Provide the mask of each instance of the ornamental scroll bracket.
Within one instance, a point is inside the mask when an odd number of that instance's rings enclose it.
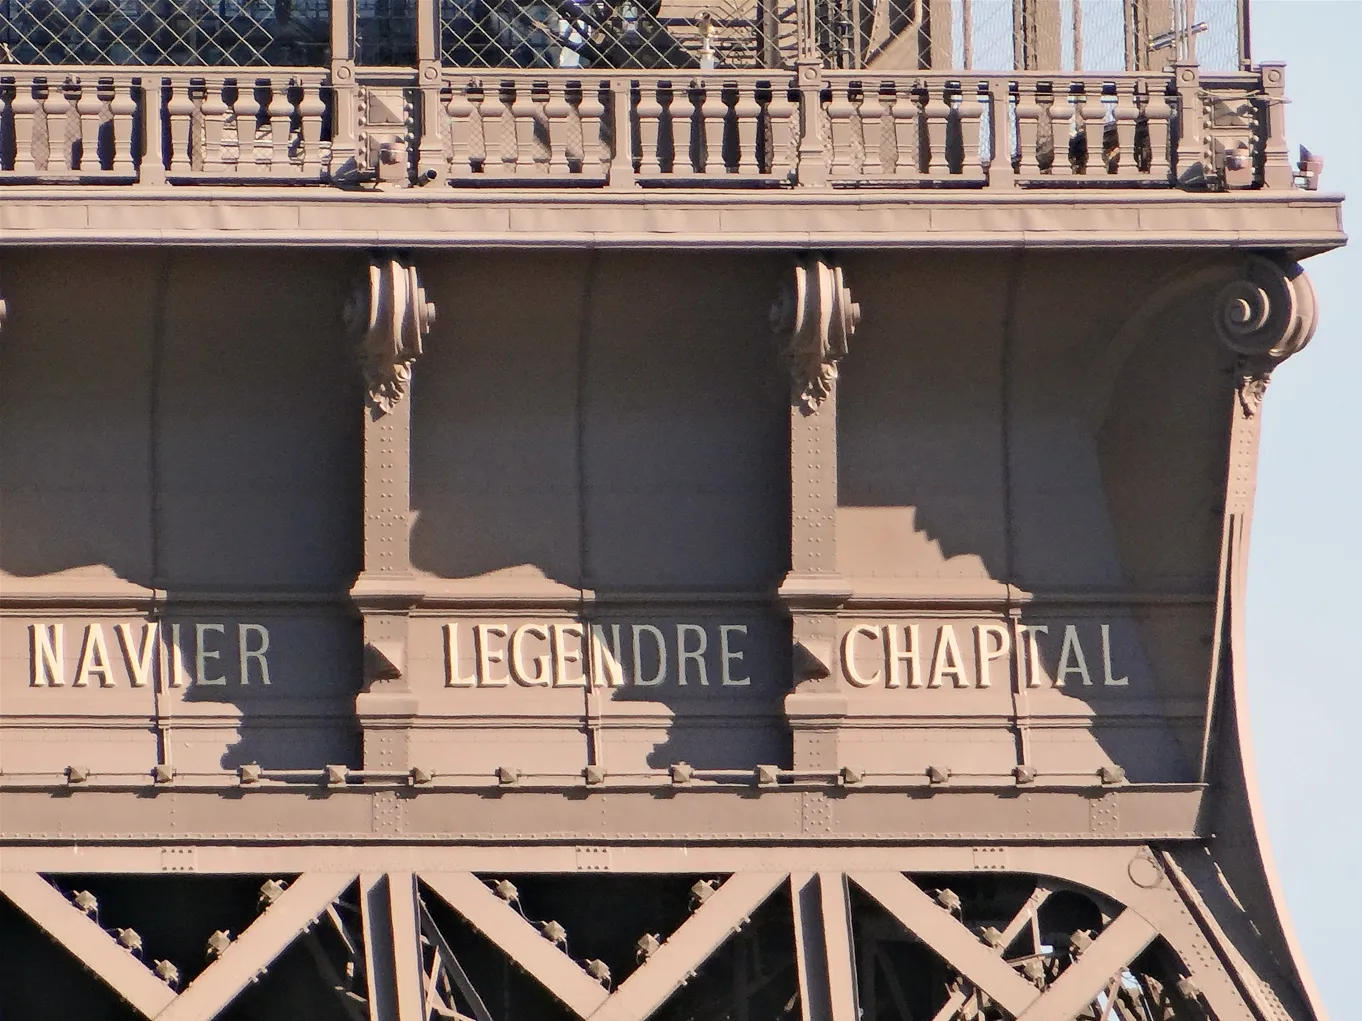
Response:
[[[1247,259],[1242,277],[1225,286],[1219,294],[1215,308],[1215,325],[1220,340],[1239,357],[1239,398],[1244,414],[1250,418],[1258,413],[1272,372],[1280,362],[1303,349],[1314,335],[1317,319],[1316,297],[1308,277],[1299,264],[1251,254]]]
[[[860,305],[852,300],[842,269],[827,256],[806,255],[798,258],[791,274],[783,283],[770,311],[770,321],[790,373],[792,385],[792,400],[811,415],[830,394],[838,374],[838,362],[847,355],[851,337],[861,320]]]
[[[380,414],[390,413],[407,392],[415,360],[422,352],[423,337],[428,334],[436,316],[435,305],[429,301],[414,266],[397,257],[379,256],[370,260],[366,275],[358,284],[344,308],[345,325],[358,347],[369,403]]]

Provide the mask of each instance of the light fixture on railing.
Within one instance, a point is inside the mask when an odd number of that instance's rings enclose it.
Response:
[[[1313,153],[1305,147],[1301,145],[1296,179],[1300,187],[1308,191],[1318,191],[1324,163],[1323,157]]]
[[[1176,29],[1164,32],[1152,37],[1149,46],[1150,50],[1157,51],[1170,48],[1180,41],[1184,41],[1209,30],[1209,25],[1205,22],[1198,22],[1183,30]]]

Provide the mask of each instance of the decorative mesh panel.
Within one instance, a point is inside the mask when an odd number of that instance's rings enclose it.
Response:
[[[355,0],[357,57],[360,63],[368,65],[386,65],[409,66],[416,64],[416,0]]]
[[[710,5],[697,0],[442,0],[442,43],[445,62],[454,66],[645,68],[742,68],[783,66],[793,59],[795,38],[793,1],[783,9],[770,0],[718,0]]]
[[[1174,23],[1174,4],[1185,4],[1185,24],[1192,26],[1199,61],[1205,70],[1225,71],[1239,68],[1239,12],[1242,0],[1142,0],[1132,8],[1121,0],[811,0],[816,47],[830,68],[878,67],[886,70],[955,69],[1006,71],[1027,68],[1065,72],[1158,69],[1177,58],[1179,39],[1167,28]],[[1144,50],[1147,37],[1159,37],[1151,54]]]
[[[329,58],[329,0],[0,0],[0,44],[5,62],[27,64],[238,66],[304,66],[325,64]]]

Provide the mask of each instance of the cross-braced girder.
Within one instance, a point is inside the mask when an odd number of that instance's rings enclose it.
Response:
[[[283,952],[297,942],[329,997],[324,1017],[402,1021],[505,1021],[525,1014],[530,989],[543,1017],[603,1021],[772,1017],[822,1021],[1214,1021],[1269,1017],[1241,993],[1247,978],[1232,971],[1198,923],[1177,866],[1141,850],[1123,875],[1110,875],[1113,855],[1066,850],[1072,866],[1059,876],[991,869],[969,873],[862,870],[793,873],[746,871],[708,877],[517,874],[514,882],[498,875],[433,871],[378,874],[310,873],[261,885],[259,917],[237,936],[216,931],[209,939],[210,962],[180,990],[139,943],[132,950],[115,919],[99,917],[93,895],[70,891],[63,877],[7,872],[0,883],[4,896],[143,1017],[187,1021],[230,1015],[244,989],[281,964]],[[647,932],[628,929],[649,888],[676,910]]]

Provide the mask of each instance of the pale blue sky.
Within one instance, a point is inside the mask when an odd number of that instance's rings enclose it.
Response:
[[[1267,398],[1250,567],[1248,613],[1250,710],[1271,841],[1293,921],[1332,1021],[1362,1018],[1355,988],[1362,948],[1362,772],[1354,755],[1362,737],[1351,730],[1362,722],[1362,672],[1354,645],[1362,645],[1358,606],[1362,576],[1362,405],[1362,239],[1352,247],[1307,261],[1320,301],[1320,328],[1310,347],[1275,373]],[[1292,146],[1303,143],[1326,158],[1322,190],[1352,194],[1359,205],[1345,208],[1345,227],[1362,222],[1362,141],[1350,88],[1362,54],[1362,3],[1355,0],[1252,0],[1253,59],[1287,61],[1287,127]]]

